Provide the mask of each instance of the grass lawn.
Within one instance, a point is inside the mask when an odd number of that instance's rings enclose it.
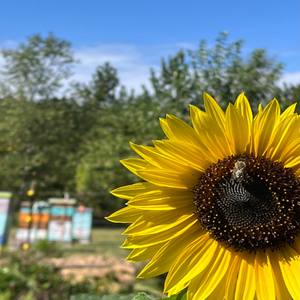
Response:
[[[130,251],[131,250],[123,249],[120,247],[126,238],[126,236],[121,235],[125,228],[126,227],[117,227],[113,228],[109,227],[110,228],[100,228],[92,229],[91,240],[90,244],[80,244],[79,242],[75,242],[70,245],[62,245],[63,252],[63,256],[68,256],[80,254],[100,254],[105,257],[116,256],[122,258],[126,258]],[[15,237],[16,228],[11,228],[10,233],[9,240],[9,244],[12,244]]]
[[[117,227],[115,228],[102,228],[92,229],[92,236],[90,244],[81,244],[78,242],[71,245],[63,245],[63,255],[68,256],[76,254],[100,254],[105,257],[116,256],[125,259],[128,254],[129,254],[130,250],[120,248],[126,237],[120,234],[126,229]]]
[[[70,246],[65,245],[62,247],[63,251],[63,256],[66,257],[71,255],[82,254],[100,254],[107,258],[113,256],[122,258],[126,258],[130,251],[127,249],[123,249],[120,247],[123,243],[127,236],[121,235],[125,228],[115,227],[117,228],[113,228],[102,228],[92,229],[92,234],[91,243],[86,245],[81,245],[80,243],[76,243]],[[136,279],[134,287],[135,292],[144,291],[142,292],[147,292],[159,298],[163,298],[162,289],[158,287],[158,278],[151,278],[147,279]]]
[[[74,255],[95,255],[99,254],[106,258],[112,257],[112,256],[121,258],[125,260],[130,251],[127,249],[123,249],[120,247],[126,238],[122,233],[125,229],[125,227],[109,227],[107,228],[100,228],[92,229],[92,233],[91,240],[90,244],[80,244],[79,242],[75,242],[70,245],[62,244],[60,248],[62,251],[63,257],[68,257]],[[140,291],[144,291],[157,297],[162,298],[163,296],[162,292],[162,288],[158,283],[162,281],[158,278],[151,278],[147,279],[136,279],[134,284],[134,288],[133,292],[136,293]],[[12,228],[10,232],[10,236],[9,243],[12,243],[15,236],[16,228]],[[142,263],[146,265],[146,262]]]

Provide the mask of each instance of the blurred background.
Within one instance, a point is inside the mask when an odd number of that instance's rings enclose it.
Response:
[[[132,295],[142,290],[161,298],[163,277],[144,281],[134,279],[144,265],[125,262],[128,251],[119,248],[125,237],[120,235],[124,228],[106,222],[104,217],[124,206],[124,201],[109,194],[112,189],[140,181],[118,162],[123,159],[135,156],[128,142],[152,146],[152,140],[164,138],[158,120],[168,114],[175,115],[189,123],[189,104],[193,104],[203,109],[203,92],[209,93],[224,108],[244,91],[255,112],[259,103],[265,104],[274,98],[278,99],[283,110],[294,102],[299,104],[296,112],[300,113],[299,1],[219,1],[120,1],[65,0],[59,1],[10,0],[1,3],[0,12],[0,242],[1,249],[0,299],[8,300],[55,299],[70,299],[84,292],[99,296],[109,294]]]

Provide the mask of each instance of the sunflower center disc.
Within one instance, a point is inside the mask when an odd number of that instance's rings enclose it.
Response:
[[[268,248],[277,249],[288,243],[293,243],[295,237],[300,231],[300,183],[291,169],[282,167],[280,163],[271,161],[263,157],[255,157],[251,155],[235,155],[219,161],[208,169],[199,179],[199,184],[194,187],[194,201],[198,218],[203,228],[209,231],[219,241],[234,247],[236,251],[248,250],[253,251],[263,250]]]

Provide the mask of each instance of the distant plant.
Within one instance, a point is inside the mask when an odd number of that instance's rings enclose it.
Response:
[[[6,262],[0,270],[0,300],[68,300],[73,295],[92,294],[94,298],[77,298],[80,299],[99,299],[95,296],[102,296],[111,292],[110,287],[114,280],[112,276],[104,278],[86,278],[79,282],[72,279],[63,279],[60,274],[59,269],[53,266],[46,265],[41,259],[50,256],[61,256],[61,250],[56,244],[52,244],[44,240],[40,240],[25,251],[21,251],[13,253],[7,253],[7,258]],[[132,289],[131,286],[124,287],[120,292],[130,293]]]
[[[16,49],[1,49],[0,52],[4,60],[4,71],[1,72],[4,78],[0,85],[1,89],[0,93],[6,96],[11,95],[29,100],[34,100],[38,98],[48,99],[53,96],[58,89],[62,86],[62,81],[68,79],[72,74],[71,70],[76,61],[71,50],[71,45],[68,41],[55,37],[51,32],[47,37],[43,38],[39,33],[28,37],[26,43],[20,43]]]
[[[50,242],[49,240],[45,239],[39,239],[35,241],[35,242],[29,249],[29,251],[41,257],[41,256],[46,257],[50,256],[53,257],[61,257],[63,253],[61,248],[59,244],[54,242]]]

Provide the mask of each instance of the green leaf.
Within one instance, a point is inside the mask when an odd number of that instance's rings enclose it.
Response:
[[[150,296],[143,292],[138,293],[134,298],[131,299],[134,300],[154,300],[154,298],[150,297]]]
[[[126,295],[105,295],[100,299],[103,300],[132,300],[132,296]]]
[[[72,295],[70,298],[70,300],[102,300],[102,298],[97,296],[85,294],[82,294],[78,295]]]
[[[185,289],[183,290],[177,294],[176,295],[172,295],[171,297],[160,299],[156,299],[159,300],[186,300],[187,290],[188,289]]]
[[[85,294],[75,295],[71,296],[70,300],[154,300],[154,298],[150,297],[150,296],[143,292],[141,292],[133,298],[131,297],[133,296],[125,295],[105,295],[101,297],[92,295]]]

